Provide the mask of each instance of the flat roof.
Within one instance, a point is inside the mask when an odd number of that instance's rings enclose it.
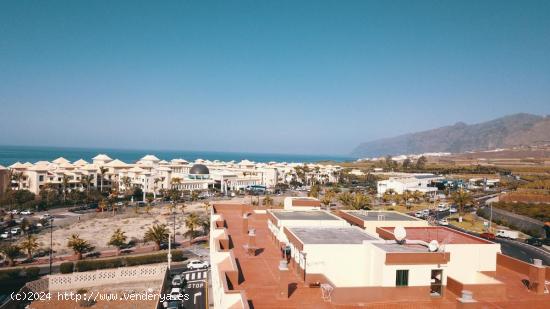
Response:
[[[307,211],[270,211],[277,219],[282,220],[341,220],[341,219],[326,212],[318,210],[311,210]]]
[[[379,248],[385,251],[386,252],[404,252],[408,253],[409,252],[429,252],[427,248],[421,245],[413,244],[415,245],[407,244],[399,244],[395,243],[391,244],[385,243],[375,243],[374,245]]]
[[[419,219],[414,217],[403,214],[398,212],[388,211],[346,211],[346,213],[350,214],[364,221],[419,221]],[[379,219],[379,216],[384,216],[384,219]]]
[[[429,243],[431,240],[437,240],[440,245],[443,244],[493,244],[490,241],[445,227],[429,226],[431,227],[405,227],[406,233],[406,239],[415,240],[421,240]],[[395,227],[382,227],[382,229],[393,233]]]
[[[364,240],[379,240],[379,238],[370,235],[356,227],[292,227],[288,229],[304,244],[362,244]]]

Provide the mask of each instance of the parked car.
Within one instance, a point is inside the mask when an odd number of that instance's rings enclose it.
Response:
[[[486,232],[479,235],[481,236],[479,237],[490,240],[494,240],[495,239],[495,235],[492,233]]]
[[[3,239],[7,239],[9,237],[9,233],[7,232],[2,232],[4,233],[0,234],[0,238]]]
[[[47,220],[53,217],[50,215],[51,214],[46,213],[40,216],[41,221],[42,220]]]
[[[187,268],[190,269],[206,269],[209,267],[209,263],[205,261],[196,260],[192,260],[187,264]]]
[[[180,309],[182,308],[181,301],[166,301],[163,303],[163,307],[166,309]]]
[[[438,213],[439,212],[443,212],[448,210],[450,209],[446,206],[448,205],[444,203],[440,203],[437,208]]]
[[[516,239],[520,236],[519,235],[518,231],[506,230],[497,230],[496,237],[498,237],[510,239]]]
[[[10,211],[10,213],[15,215],[19,214],[19,210],[15,209],[14,209]]]
[[[543,240],[539,238],[530,238],[526,240],[525,243],[533,246],[540,247],[543,245]]]
[[[415,212],[415,217],[419,218],[423,218],[424,217],[424,213],[422,211],[419,211]]]
[[[24,215],[31,215],[33,214],[32,210],[28,209],[21,211],[21,213],[19,214]]]
[[[172,288],[170,294],[170,299],[173,300],[183,300],[183,296],[181,290],[182,289],[178,287],[176,288]]]
[[[175,275],[172,280],[172,286],[175,287],[180,287],[182,283],[182,277],[179,275]]]
[[[423,209],[422,212],[424,217],[428,217],[430,214],[430,209]]]
[[[11,229],[11,234],[16,235],[16,234],[20,234],[21,233],[21,229],[19,227],[15,227]]]
[[[439,225],[448,226],[449,224],[447,219],[445,218],[444,218],[438,221],[438,223]]]
[[[449,210],[450,213],[457,213],[457,208],[453,207],[452,206]]]

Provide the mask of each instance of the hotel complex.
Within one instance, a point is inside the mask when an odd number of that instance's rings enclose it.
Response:
[[[113,159],[104,154],[99,154],[89,162],[81,159],[74,162],[70,162],[63,158],[58,158],[52,161],[39,161],[33,164],[29,162],[23,163],[18,162],[8,166],[16,176],[13,185],[15,189],[26,189],[36,194],[45,186],[66,186],[70,189],[84,190],[88,186],[107,190],[116,185],[119,189],[140,188],[146,193],[157,194],[163,190],[175,188],[181,190],[206,190],[216,187],[223,193],[255,186],[274,188],[277,183],[288,183],[296,177],[294,167],[303,165],[299,163],[257,163],[246,160],[225,162],[216,160],[212,161],[199,159],[189,162],[183,159],[174,159],[170,161],[161,160],[153,155],[147,155],[134,163],[127,163],[117,159]],[[308,164],[310,172],[305,177],[309,179],[314,179],[320,182],[333,182],[337,180],[337,173],[341,167],[330,165]]]

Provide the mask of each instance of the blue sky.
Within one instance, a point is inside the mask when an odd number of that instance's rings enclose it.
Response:
[[[5,1],[0,1],[0,144],[130,148],[338,154],[349,153],[359,142],[461,122],[474,123],[518,112],[549,114],[550,103],[550,1],[348,1]]]

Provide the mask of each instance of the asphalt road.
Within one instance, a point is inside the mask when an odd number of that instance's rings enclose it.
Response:
[[[524,243],[520,241],[498,238],[493,241],[501,244],[501,249],[502,253],[506,255],[529,263],[533,263],[533,259],[541,259],[544,265],[550,266],[550,253],[541,248],[535,247]],[[444,212],[436,212],[435,215],[436,220],[440,220],[450,215],[449,210]],[[457,228],[453,226],[449,225],[448,227],[456,229],[461,231],[475,236],[479,236],[478,234]],[[414,212],[412,215],[414,216]]]
[[[207,308],[207,282],[208,278],[209,270],[201,270],[185,271],[185,267],[182,266],[177,268],[172,268],[169,283],[171,283],[173,276],[177,274],[183,276],[181,277],[187,280],[187,286],[183,289],[184,293],[188,295],[188,297],[184,297],[181,304],[182,308],[189,309],[193,308],[196,309],[200,309]],[[171,289],[171,284],[168,284],[166,293],[169,293]]]

